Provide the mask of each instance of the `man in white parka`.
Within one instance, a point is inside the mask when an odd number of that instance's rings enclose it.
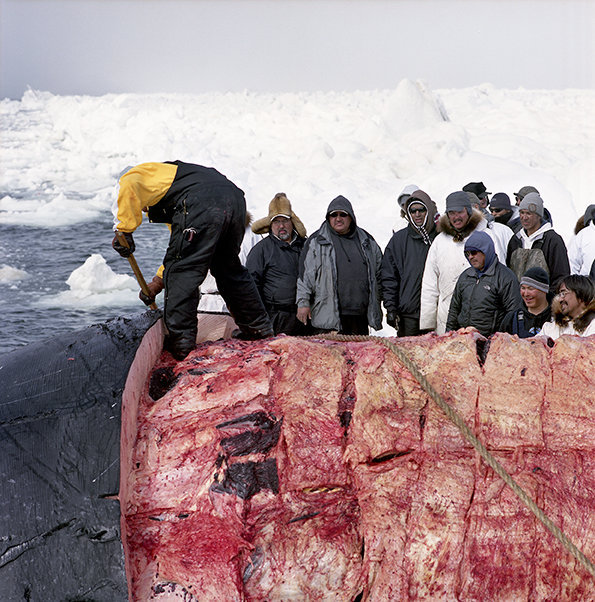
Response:
[[[439,232],[429,249],[422,280],[420,319],[420,330],[425,331],[435,330],[439,334],[444,334],[452,295],[458,278],[468,266],[464,253],[464,243],[474,231],[485,231],[488,225],[480,211],[473,208],[468,194],[463,191],[455,191],[446,197],[446,213],[440,217],[437,227]]]

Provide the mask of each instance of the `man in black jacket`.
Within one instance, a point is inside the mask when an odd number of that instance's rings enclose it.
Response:
[[[277,193],[269,205],[268,215],[252,224],[252,231],[257,234],[270,234],[252,248],[247,256],[246,266],[255,282],[263,302],[273,324],[275,334],[283,333],[298,336],[310,334],[309,328],[297,319],[296,286],[299,268],[299,257],[305,242],[306,230],[303,224],[293,211],[289,200],[284,193]]]
[[[520,292],[523,302],[521,306],[506,315],[500,326],[501,331],[516,335],[520,338],[529,338],[539,334],[545,322],[549,321],[551,317],[550,299],[548,298],[549,286],[549,276],[545,270],[538,267],[532,267],[525,272],[520,281]]]
[[[436,205],[425,191],[416,190],[408,198],[403,210],[409,225],[393,234],[384,252],[381,270],[381,284],[383,301],[387,314],[387,323],[397,330],[397,336],[414,336],[420,334],[419,321],[422,276],[429,247],[437,234],[435,223],[437,211]]]
[[[484,336],[488,337],[498,331],[505,315],[521,305],[521,298],[517,279],[511,270],[499,262],[492,238],[484,231],[472,233],[465,243],[465,255],[471,266],[460,275],[451,300],[446,327],[447,331],[473,326]]]

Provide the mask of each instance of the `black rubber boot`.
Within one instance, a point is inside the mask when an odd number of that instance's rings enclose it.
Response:
[[[188,356],[190,352],[194,350],[196,346],[195,342],[196,338],[183,335],[173,335],[171,334],[166,337],[164,344],[164,348],[178,361],[184,360]]]

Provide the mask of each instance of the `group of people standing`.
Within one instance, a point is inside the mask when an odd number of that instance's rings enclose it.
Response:
[[[514,195],[517,203],[513,209],[507,194],[498,192],[491,198],[482,182],[472,182],[447,196],[445,215],[439,216],[436,204],[427,193],[410,185],[397,197],[401,215],[408,222],[406,227],[394,232],[383,254],[372,236],[358,225],[352,204],[341,195],[330,202],[322,226],[306,240],[302,222],[296,217],[286,196],[278,193],[269,206],[269,215],[253,225],[253,231],[270,235],[252,247],[246,264],[257,285],[266,308],[275,325],[297,316],[294,326],[274,331],[296,335],[335,331],[345,334],[368,334],[369,328],[378,329],[382,326],[381,302],[386,310],[386,322],[397,330],[398,336],[414,336],[435,330],[439,334],[471,325],[486,337],[500,330],[525,337],[538,335],[547,322],[546,332],[553,338],[565,333],[588,335],[595,332],[595,293],[592,275],[585,269],[595,263],[595,206],[590,206],[581,220],[581,229],[590,228],[579,238],[577,233],[568,251],[561,236],[553,230],[551,217],[535,187],[525,186]],[[279,219],[292,220],[301,227],[281,241],[276,237],[274,223]],[[274,297],[282,293],[294,302],[283,307],[284,320],[280,320],[278,303]],[[280,258],[294,245],[292,278],[288,278],[289,268]],[[275,274],[281,264],[286,274],[283,283]],[[566,297],[576,297],[576,304],[567,304]],[[571,277],[571,260],[578,273]],[[277,254],[264,250],[277,248]]]
[[[244,193],[216,170],[175,161],[140,165],[121,175],[114,211],[116,232],[127,237],[128,247],[122,247],[116,234],[112,245],[123,256],[135,249],[132,233],[142,220],[142,211],[148,212],[149,220],[169,223],[172,234],[162,269],[149,285],[150,295],[140,295],[147,303],[165,287],[164,318],[170,335],[166,344],[176,359],[183,359],[194,345],[199,288],[209,269],[238,326],[241,338],[262,338],[280,333],[303,335],[334,331],[344,334],[365,334],[382,328],[384,303],[387,323],[401,336],[413,336],[432,331],[440,333],[472,325],[486,337],[499,330],[530,337],[541,332],[553,337],[566,333],[595,334],[595,288],[592,271],[595,258],[595,204],[588,208],[568,252],[562,239],[553,229],[551,217],[535,187],[523,187],[515,195],[518,204],[514,208],[505,192],[490,196],[482,182],[473,182],[446,196],[446,213],[440,216],[431,196],[416,186],[408,186],[397,199],[406,227],[394,232],[383,253],[371,234],[358,225],[351,201],[340,195],[330,202],[320,228],[309,236],[284,193],[277,193],[269,204],[268,215],[252,224],[252,232],[266,236],[251,248],[244,267],[238,257],[246,221]]]

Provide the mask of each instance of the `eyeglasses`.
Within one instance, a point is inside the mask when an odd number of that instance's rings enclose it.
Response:
[[[563,298],[567,296],[569,294],[573,292],[574,291],[568,290],[560,290],[557,294],[557,295],[559,298]]]
[[[468,250],[466,251],[465,252],[465,256],[469,257],[474,256],[479,253],[481,253],[481,251],[477,250]]]
[[[335,211],[331,213],[328,215],[332,218],[336,218],[338,217],[345,218],[349,216],[349,214],[345,212],[341,211]]]
[[[490,212],[493,214],[497,214],[502,213],[506,211],[506,209],[502,208],[490,208]]]
[[[424,208],[415,208],[413,209],[409,209],[409,211],[412,215],[426,213],[428,209]]]

